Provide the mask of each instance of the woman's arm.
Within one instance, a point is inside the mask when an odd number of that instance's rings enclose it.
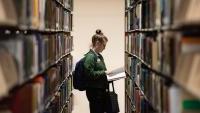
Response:
[[[85,71],[89,78],[89,79],[93,80],[102,79],[105,77],[106,77],[106,73],[105,70],[94,70],[95,66],[97,61],[95,60],[98,59],[94,57],[97,57],[92,54],[88,54],[85,58],[84,65],[84,67],[86,71]]]

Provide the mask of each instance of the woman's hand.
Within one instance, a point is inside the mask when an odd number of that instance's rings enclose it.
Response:
[[[112,73],[111,71],[105,71],[106,75],[110,76]]]

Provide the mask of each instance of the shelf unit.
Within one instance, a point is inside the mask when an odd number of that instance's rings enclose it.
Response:
[[[197,66],[200,62],[199,58],[200,36],[200,16],[195,8],[200,7],[200,2],[196,0],[187,1],[185,0],[181,1],[177,0],[176,1],[170,0],[125,0],[125,52],[124,50],[125,58],[125,68],[127,77],[125,80],[125,113],[175,113],[181,113],[186,112],[195,113],[199,112],[200,104],[200,95],[198,85],[200,81],[199,77],[200,73]],[[134,111],[131,107],[134,106]],[[180,107],[174,107],[178,105]]]
[[[0,112],[21,113],[71,113],[73,108],[72,77],[73,56],[70,54],[73,50],[73,36],[71,36],[72,26],[72,22],[73,0],[32,0],[28,1],[24,0],[16,1],[9,0],[7,1],[0,1],[0,5],[3,6],[0,11],[3,12],[0,18],[0,53],[2,57],[0,59],[0,67],[1,73],[0,75],[2,87],[0,91]],[[10,70],[10,74],[6,69],[8,66]],[[11,12],[12,16],[9,15]]]
[[[126,51],[125,50],[125,54],[131,55],[129,56],[132,57],[136,58],[141,62],[143,66],[142,68],[143,68],[147,69],[156,74],[158,75],[156,76],[161,76],[164,80],[169,81],[169,84],[167,85],[171,85],[173,84],[185,91],[191,95],[192,95],[200,100],[200,99],[199,95],[197,95],[190,90],[190,89],[185,87],[185,85],[180,83],[176,80],[174,78],[170,77],[170,75],[165,74],[157,70],[152,68],[151,65],[148,64],[143,60],[137,56],[132,54],[133,53],[130,53]],[[130,77],[131,77],[130,73],[126,72],[126,74]],[[138,86],[137,83],[136,85]],[[143,91],[142,93],[144,94]],[[133,79],[132,77],[131,79]]]

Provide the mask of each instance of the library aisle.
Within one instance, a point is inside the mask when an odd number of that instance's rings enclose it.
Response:
[[[101,29],[104,34],[108,37],[108,42],[106,46],[106,49],[102,52],[107,68],[111,70],[117,68],[121,66],[124,66],[124,52],[123,54],[124,48],[124,4],[124,0],[89,0],[74,0],[73,21],[73,31],[72,33],[74,37],[74,50],[72,53],[74,60],[74,64],[81,58],[82,58],[85,53],[87,53],[90,47],[91,43],[91,39],[94,34],[96,29]],[[89,113],[89,106],[88,101],[86,97],[85,92],[81,92],[73,89],[74,95],[73,113]],[[124,113],[124,80],[122,79],[113,84],[117,87],[115,88],[118,94],[119,98],[120,109],[120,113]],[[113,5],[114,3],[115,7],[109,7]]]
[[[72,73],[74,69],[76,62],[82,58],[89,50],[91,46],[91,39],[97,29],[101,29],[103,33],[108,39],[106,47],[102,53],[108,72],[123,66],[125,78],[121,79],[114,82],[115,90],[118,95],[118,100],[120,109],[120,113],[200,113],[200,12],[200,0],[0,0],[0,113],[89,113],[89,104],[84,91],[80,91],[73,89],[73,78]]]

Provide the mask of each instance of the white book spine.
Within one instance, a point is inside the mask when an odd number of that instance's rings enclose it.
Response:
[[[170,104],[169,102],[170,107],[170,111],[169,109],[170,113],[181,113],[181,93],[180,88],[176,87],[177,86],[172,86],[169,90],[169,100]]]

